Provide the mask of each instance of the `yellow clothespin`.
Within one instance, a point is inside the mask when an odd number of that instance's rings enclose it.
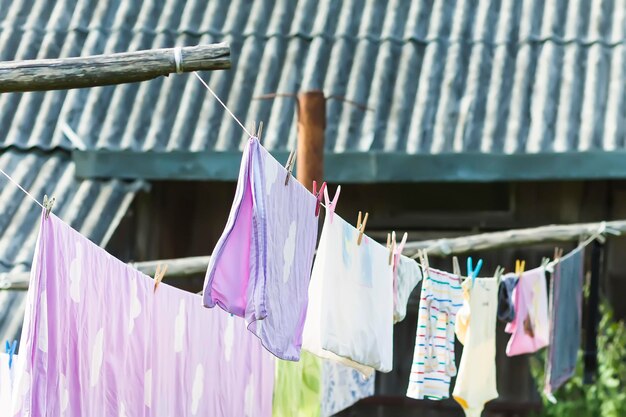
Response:
[[[166,263],[162,268],[162,264],[158,264],[155,272],[154,279],[155,282],[154,285],[153,293],[155,293],[158,286],[161,282],[167,270],[168,266]]]
[[[525,260],[518,260],[520,259],[516,260],[515,269],[515,274],[519,276],[520,275],[524,272],[525,268]]]
[[[357,245],[361,244],[364,232],[368,218],[369,213],[367,212],[366,212],[362,222],[362,213],[363,212],[359,211],[358,216],[357,226],[356,228],[359,232],[359,234],[357,240]]]
[[[53,197],[49,199],[47,195],[44,195],[43,204],[45,211],[45,219],[48,219],[53,206],[55,202],[55,197]]]

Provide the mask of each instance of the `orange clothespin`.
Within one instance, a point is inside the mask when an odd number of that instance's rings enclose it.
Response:
[[[155,272],[154,279],[155,282],[154,285],[153,293],[155,293],[158,286],[161,282],[167,270],[168,266],[166,263],[162,268],[162,264],[158,264]]]
[[[359,211],[358,216],[358,220],[356,229],[360,232],[359,233],[357,240],[357,245],[361,244],[364,232],[368,218],[369,213],[367,212],[366,212],[362,222],[362,213],[363,212]]]

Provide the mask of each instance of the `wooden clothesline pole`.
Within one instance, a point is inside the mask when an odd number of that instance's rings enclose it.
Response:
[[[204,70],[219,70],[231,68],[230,47],[227,43],[175,48],[168,48],[83,57],[0,62],[0,93],[9,92],[43,91],[91,87],[144,81],[177,72],[188,72]]]
[[[576,241],[582,238],[589,237],[599,232],[601,227],[605,228],[606,233],[616,235],[626,232],[626,220],[618,220],[603,222],[562,225],[552,225],[523,229],[517,229],[452,238],[437,239],[406,243],[403,255],[415,257],[419,249],[425,249],[430,256],[448,256],[493,249],[526,246],[538,244]]]
[[[626,220],[619,220],[615,221],[564,225],[554,225],[523,229],[518,229],[460,237],[412,242],[407,243],[403,253],[408,256],[416,254],[418,249],[427,249],[430,256],[445,256],[507,247],[526,246],[536,244],[576,241],[583,237],[591,236],[598,232],[603,224],[607,233],[614,234],[626,232]],[[168,264],[168,270],[167,277],[180,277],[193,275],[204,274],[208,266],[209,256],[184,258],[131,263],[130,265],[149,276],[153,276],[158,264]],[[0,289],[24,290],[28,289],[29,276],[28,272],[0,274]]]

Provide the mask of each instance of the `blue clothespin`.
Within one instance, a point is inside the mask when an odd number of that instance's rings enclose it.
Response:
[[[6,352],[9,356],[9,369],[11,369],[12,365],[13,357],[15,353],[17,345],[17,340],[14,340],[12,345],[8,340],[7,340],[5,344],[5,348]]]
[[[473,288],[475,280],[477,277],[482,267],[483,261],[482,259],[479,259],[477,263],[475,270],[473,267],[472,257],[468,257],[467,262],[467,266],[468,276],[471,280],[471,287]]]

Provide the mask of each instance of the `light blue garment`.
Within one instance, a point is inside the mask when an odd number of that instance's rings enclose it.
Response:
[[[584,268],[584,249],[580,248],[564,256],[555,266],[552,278],[551,291],[552,308],[551,313],[551,337],[546,366],[546,379],[545,392],[550,394],[564,384],[575,372],[576,364],[581,337],[582,315],[582,292]]]
[[[394,323],[402,321],[406,315],[407,306],[411,293],[417,285],[422,279],[422,270],[416,261],[401,254],[398,262],[397,271],[394,271],[396,281],[394,283]]]
[[[357,371],[350,367],[328,360],[323,360],[322,373],[323,382],[322,405],[321,416],[326,417],[331,416],[353,405],[362,399],[373,395],[375,386],[375,374],[366,379]]]

